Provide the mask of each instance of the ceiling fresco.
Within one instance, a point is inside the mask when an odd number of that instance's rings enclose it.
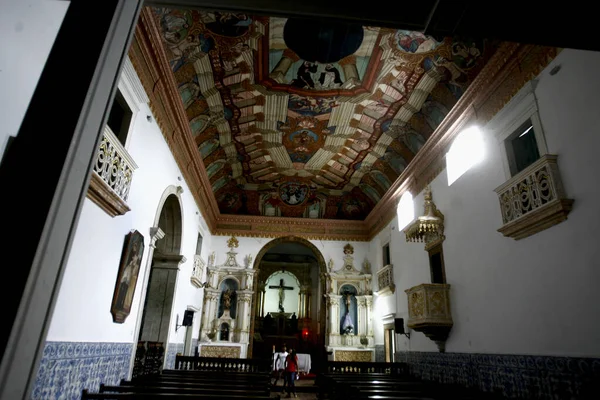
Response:
[[[154,12],[164,46],[192,132],[222,214],[354,220],[363,220],[408,165],[494,52],[496,44],[467,38],[433,38],[416,32],[240,14],[156,8]]]

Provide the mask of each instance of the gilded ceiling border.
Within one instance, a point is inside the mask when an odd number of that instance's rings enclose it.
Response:
[[[177,86],[167,60],[153,13],[149,7],[145,7],[142,11],[136,28],[133,42],[129,52],[129,56],[135,69],[150,100],[150,107],[174,157],[211,232],[214,232],[219,214],[216,199],[212,193],[212,189],[189,125],[185,111],[177,90]]]
[[[425,144],[365,220],[369,234],[369,240],[376,236],[395,216],[397,203],[401,195],[409,189],[413,194],[420,193],[445,167],[445,156],[454,138],[468,123],[476,123],[483,126],[529,81],[538,75],[558,53],[559,49],[551,47],[527,45],[511,42],[500,43],[499,48]]]
[[[538,75],[557,54],[557,48],[507,43],[502,43],[490,60],[415,157],[364,221],[347,221],[315,219],[225,215],[220,213],[210,182],[195,142],[179,95],[174,77],[170,69],[153,13],[147,6],[141,13],[129,55],[133,65],[150,99],[150,106],[173,155],[212,234],[271,238],[294,235],[309,239],[363,241],[369,241],[395,217],[398,198],[407,190],[417,194],[444,169],[444,157],[453,139],[467,123],[476,122],[483,124],[491,119],[527,81]]]

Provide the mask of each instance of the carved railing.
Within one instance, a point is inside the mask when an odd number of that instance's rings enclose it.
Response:
[[[204,357],[182,356],[176,356],[175,365],[175,369],[180,370],[210,371],[231,372],[270,372],[272,367],[272,359],[240,359],[222,358]]]
[[[206,264],[202,258],[198,255],[194,255],[194,261],[192,273],[190,280],[193,285],[199,288],[203,287],[202,281],[203,277],[204,269]]]
[[[495,190],[499,196],[503,225],[498,231],[517,240],[534,234],[566,220],[568,214],[572,208],[573,200],[567,198],[562,183],[557,163],[557,155],[546,154],[537,161],[502,185]]]
[[[366,373],[380,373],[394,375],[402,375],[408,373],[408,365],[405,363],[394,363],[372,362],[329,361],[325,363],[324,369],[324,373],[328,374],[337,373],[343,374]]]
[[[107,125],[105,126],[101,143],[98,149],[96,160],[94,164],[90,186],[88,193],[88,197],[103,209],[111,216],[122,215],[130,210],[126,203],[131,185],[133,173],[137,166],[131,157]]]
[[[395,290],[395,286],[393,276],[393,265],[389,264],[380,269],[377,273],[378,283],[378,295],[394,294]]]

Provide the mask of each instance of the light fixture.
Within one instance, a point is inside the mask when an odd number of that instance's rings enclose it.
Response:
[[[424,242],[426,250],[445,239],[444,232],[444,216],[437,208],[432,199],[431,189],[428,185],[424,191],[424,215],[420,216],[404,230],[407,242]]]

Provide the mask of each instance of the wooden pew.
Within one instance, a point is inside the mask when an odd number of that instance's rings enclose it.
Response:
[[[161,393],[90,393],[86,390],[83,389],[82,400],[162,400],[183,399],[220,400],[225,400],[229,399],[234,400],[267,400],[280,399],[280,397],[264,396],[258,396],[246,395],[242,396],[224,395],[198,394]]]
[[[319,379],[319,399],[326,399],[347,398],[358,392],[358,389],[353,389],[355,385],[360,385],[364,388],[379,386],[379,387],[388,389],[392,388],[403,391],[407,394],[421,393],[423,389],[423,383],[408,376],[394,376],[379,373],[367,374],[354,373],[348,374],[339,374],[320,374]]]
[[[179,370],[165,370],[163,374],[158,375],[138,377],[130,381],[122,380],[119,386],[100,385],[100,393],[91,393],[87,390],[83,390],[82,399],[112,399],[116,400],[123,399],[148,399],[153,400],[181,398],[186,399],[253,399],[257,400],[272,399],[270,395],[270,374],[261,372],[238,372]]]
[[[120,383],[121,386],[154,386],[171,387],[194,388],[208,388],[217,386],[223,382],[222,380],[198,381],[165,380],[158,379],[156,380],[149,380],[141,382],[139,381],[129,381],[123,379]],[[244,388],[253,390],[260,389],[269,390],[269,386],[268,383],[254,382],[245,382],[227,381],[227,388],[239,388],[244,389]]]
[[[269,396],[270,392],[268,388],[253,388],[249,387],[233,388],[226,384],[226,382],[222,382],[221,386],[213,385],[210,387],[182,387],[150,385],[140,386],[142,385],[126,386],[112,386],[100,384],[100,393],[110,392],[113,393],[168,393],[191,394],[229,395],[236,396],[252,395],[253,396]]]

